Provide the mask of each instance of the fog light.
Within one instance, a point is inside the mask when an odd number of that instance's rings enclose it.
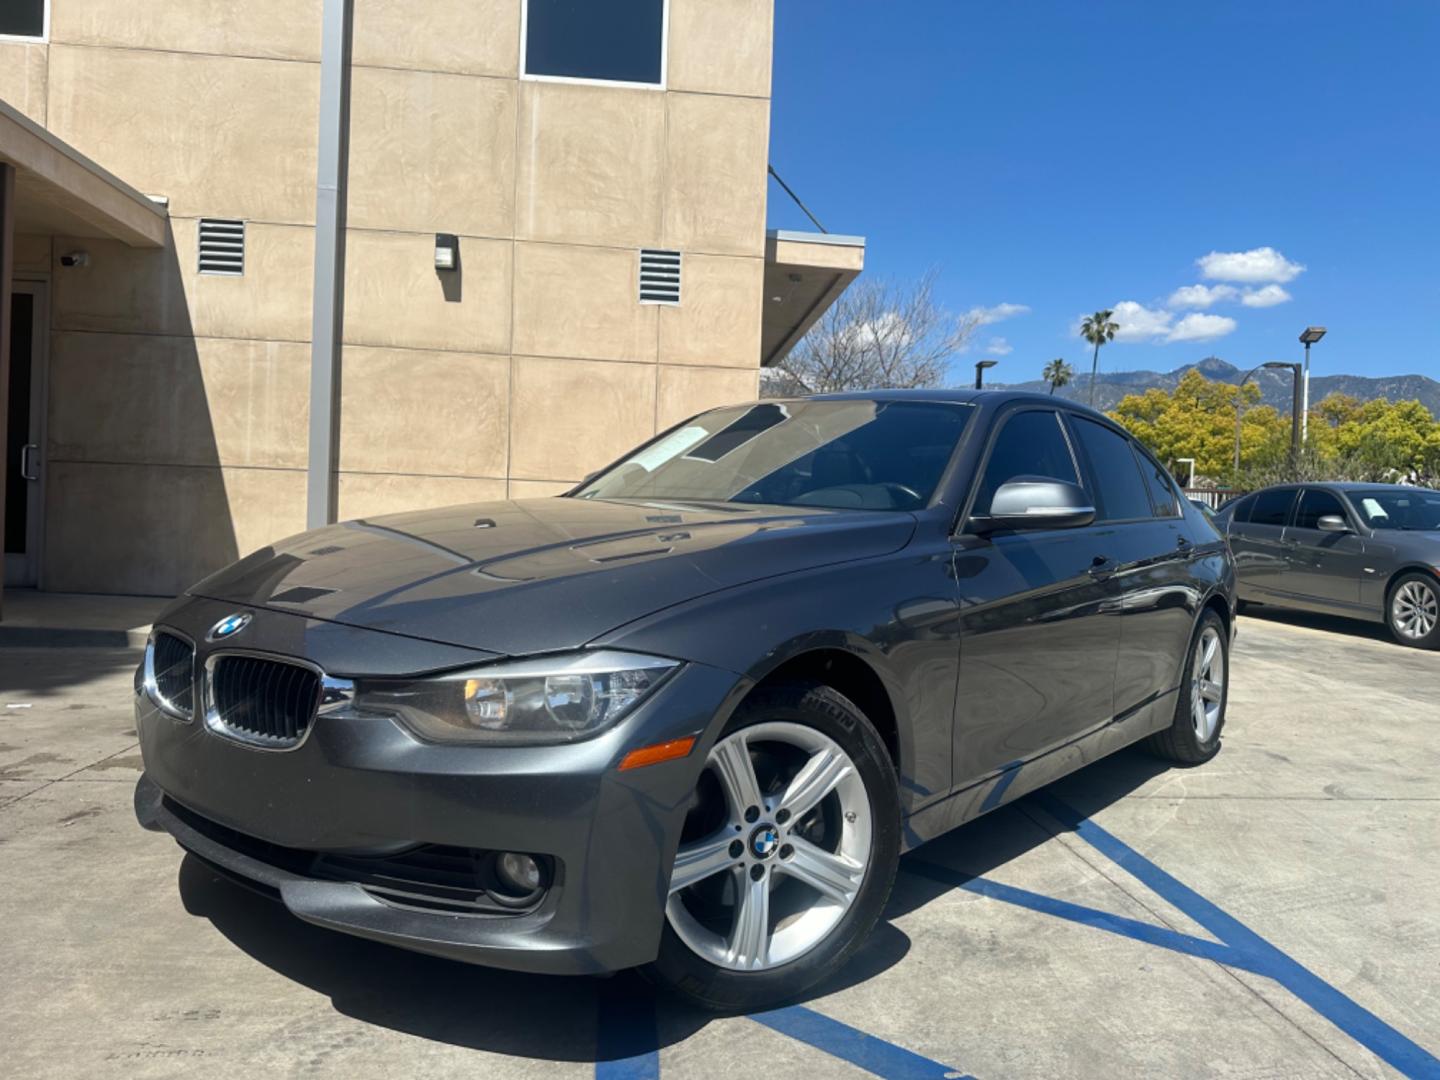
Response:
[[[500,855],[496,865],[496,872],[502,884],[519,894],[527,896],[540,888],[541,880],[541,872],[536,860],[528,855],[510,852],[505,852]]]

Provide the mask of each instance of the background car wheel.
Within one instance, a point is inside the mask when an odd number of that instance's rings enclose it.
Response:
[[[1228,696],[1228,636],[1224,623],[1214,611],[1205,610],[1194,632],[1171,727],[1149,737],[1146,747],[1160,757],[1182,764],[1198,764],[1210,760],[1219,750]]]
[[[869,934],[888,900],[898,862],[900,829],[897,777],[884,743],[863,714],[846,697],[821,684],[788,684],[760,690],[742,705],[712,749],[697,786],[676,856],[659,955],[646,974],[705,1007],[723,1011],[754,1010],[792,999],[841,967]]]
[[[1393,635],[1401,644],[1428,649],[1440,648],[1440,587],[1434,578],[1419,572],[1412,572],[1403,575],[1394,582],[1387,599],[1387,622]]]

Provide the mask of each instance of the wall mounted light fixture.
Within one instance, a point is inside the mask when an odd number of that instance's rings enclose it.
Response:
[[[436,234],[435,241],[435,267],[437,271],[448,272],[456,270],[459,265],[459,244],[458,237],[453,234]]]

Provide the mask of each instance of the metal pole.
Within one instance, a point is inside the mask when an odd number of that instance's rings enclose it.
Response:
[[[977,363],[975,370],[974,388],[978,390],[983,388],[983,368]]]
[[[1308,415],[1310,396],[1310,341],[1305,343],[1303,383],[1303,409],[1301,423],[1301,442],[1308,441]]]
[[[1301,440],[1301,430],[1302,424],[1301,415],[1303,407],[1302,400],[1302,375],[1301,364],[1292,364],[1293,386],[1292,421],[1292,461],[1294,466],[1298,467]]]
[[[338,414],[344,297],[346,201],[348,150],[349,65],[352,18],[351,0],[324,0],[322,22],[312,337],[307,494],[307,527],[314,528],[337,520],[336,467],[338,452]]]
[[[12,332],[12,295],[14,239],[15,167],[0,159],[0,509],[5,506],[8,465],[3,447],[8,446],[8,391],[10,380],[10,340]],[[0,575],[0,594],[3,594],[3,575]]]
[[[1235,422],[1234,451],[1233,471],[1238,478],[1240,467],[1241,444],[1243,398],[1237,391],[1237,396]],[[1243,389],[1243,381],[1238,389]]]
[[[1237,393],[1233,468],[1238,477],[1240,466],[1241,442],[1241,423],[1243,408],[1243,387],[1263,365],[1263,364],[1251,370],[1245,376],[1237,387]]]

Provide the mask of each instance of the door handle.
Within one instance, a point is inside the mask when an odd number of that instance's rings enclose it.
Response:
[[[1184,551],[1188,550],[1191,546],[1191,542],[1185,536],[1178,536],[1176,544],[1177,549]]]
[[[1107,576],[1113,573],[1115,568],[1110,558],[1105,555],[1096,555],[1093,559],[1090,567],[1087,572],[1093,577],[1100,577]]]
[[[37,462],[39,448],[37,444],[26,444],[22,447],[19,468],[21,478],[28,481],[37,481],[39,477]]]

